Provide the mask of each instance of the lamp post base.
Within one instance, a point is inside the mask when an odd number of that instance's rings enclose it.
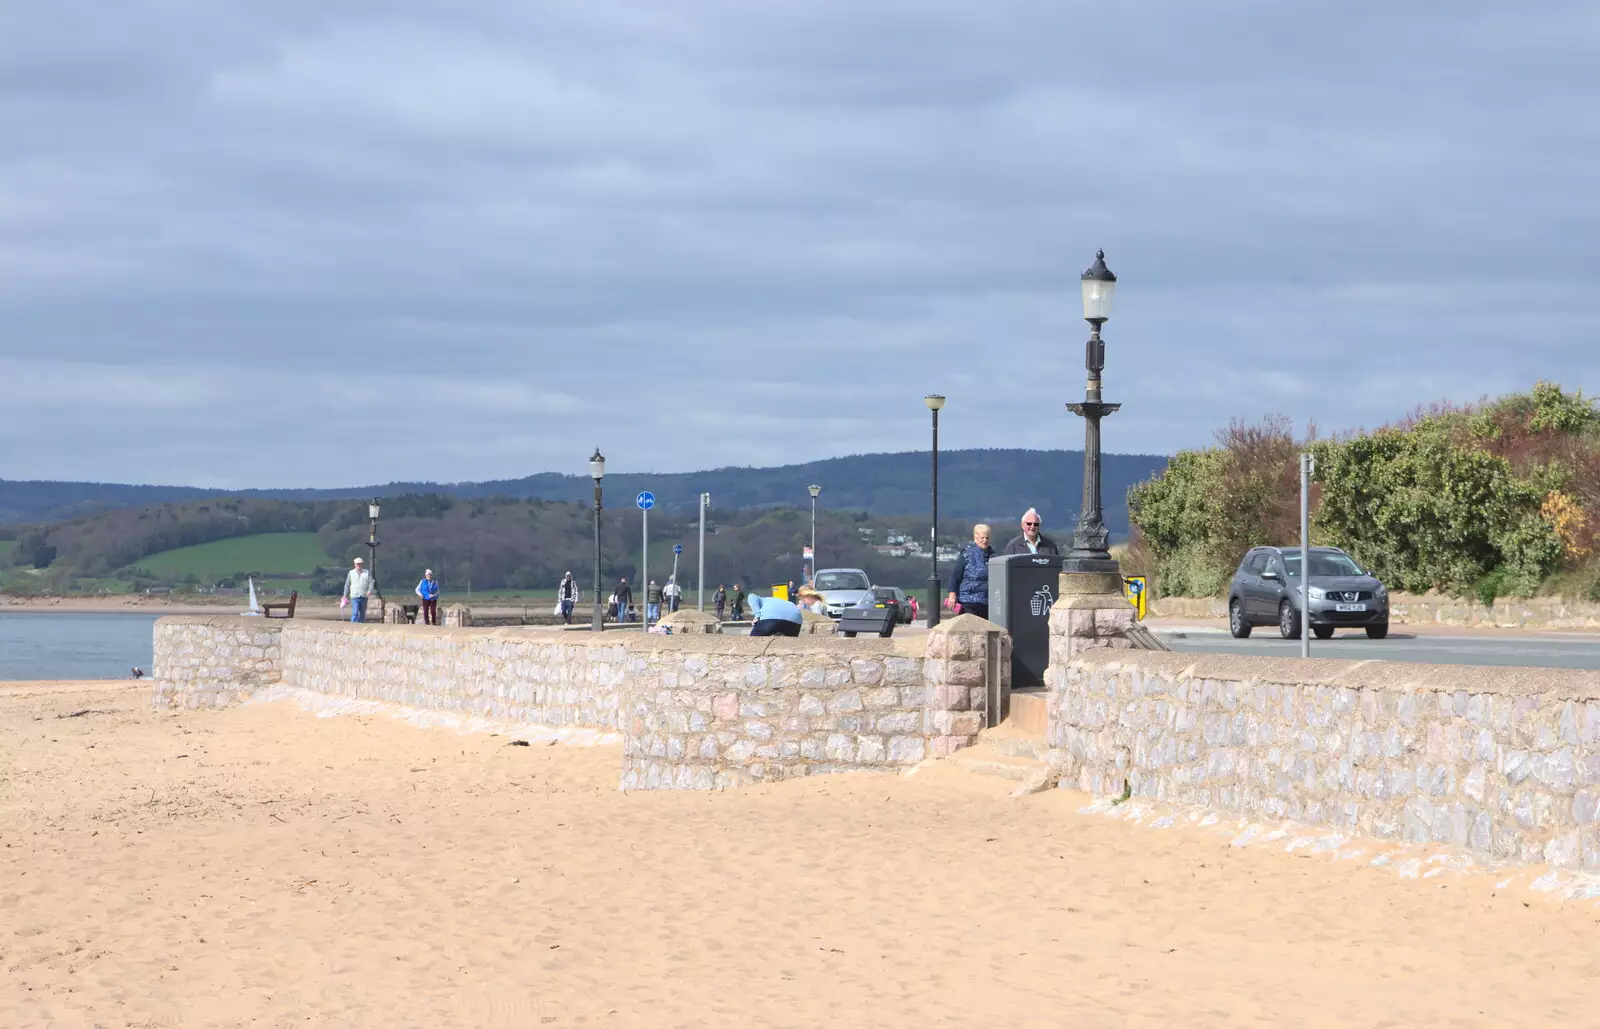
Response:
[[[936,576],[930,576],[928,580],[927,627],[931,629],[937,626],[940,620],[940,598],[941,582]]]
[[[1120,590],[1120,567],[1116,560],[1107,554],[1090,552],[1084,553],[1073,551],[1063,558],[1062,571],[1069,573],[1085,573],[1117,576]]]

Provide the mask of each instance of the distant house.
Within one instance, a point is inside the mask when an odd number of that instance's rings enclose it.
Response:
[[[886,543],[892,545],[902,545],[911,542],[911,537],[903,534],[894,534],[886,537]]]
[[[171,587],[157,586],[155,587],[147,587],[144,592],[148,595],[163,595],[171,592]]]
[[[881,555],[891,557],[903,557],[907,556],[907,549],[903,546],[877,545],[872,548]]]

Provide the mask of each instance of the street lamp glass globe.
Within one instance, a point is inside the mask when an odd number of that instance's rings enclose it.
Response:
[[[940,411],[945,404],[946,399],[943,395],[935,394],[930,394],[925,397],[925,404],[931,411]]]
[[[822,488],[818,485],[809,485],[807,488],[812,499],[816,499],[820,494]]]
[[[373,500],[369,505],[369,518],[375,520],[379,518],[380,514],[380,507],[377,500]]]
[[[589,462],[591,473],[591,477],[598,482],[603,478],[605,463],[605,459],[597,447]]]
[[[1092,323],[1099,324],[1109,319],[1113,294],[1117,278],[1107,267],[1104,260],[1104,250],[1097,252],[1095,263],[1081,275],[1084,318]]]

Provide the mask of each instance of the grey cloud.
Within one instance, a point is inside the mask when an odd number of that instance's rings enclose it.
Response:
[[[1204,443],[1227,419],[1281,411],[1331,430],[1378,424],[1424,401],[1522,388],[1538,376],[1592,383],[1600,148],[1591,65],[1600,30],[1592,4],[1549,4],[1539,19],[1476,1],[1432,13],[1384,4],[958,2],[934,0],[521,4],[504,1],[205,4],[67,2],[0,9],[0,374],[33,387],[0,414],[0,477],[71,477],[291,486],[419,477],[453,481],[578,468],[597,442],[620,468],[673,470],[926,446],[922,393],[947,392],[946,444],[1078,446],[1082,427],[1060,407],[1082,383],[1076,275],[1102,245],[1122,282],[1109,336],[1108,389],[1126,405],[1105,430],[1111,450],[1162,451]],[[281,427],[272,446],[258,445],[254,428],[269,417]]]

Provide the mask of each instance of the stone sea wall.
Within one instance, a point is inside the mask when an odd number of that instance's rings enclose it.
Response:
[[[1600,673],[1557,669],[1527,669],[1174,654],[1102,649],[1078,652],[1069,663],[1052,667],[1048,740],[1063,766],[1062,785],[1112,797],[1124,794],[1240,813],[1248,816],[1329,825],[1364,835],[1467,848],[1489,858],[1600,869]]]
[[[198,616],[160,618],[155,625],[152,677],[155,682],[155,704],[159,707],[211,708],[228,706],[247,698],[257,687],[278,683],[281,673],[281,621],[227,616]]]
[[[690,632],[668,636],[631,632],[582,633],[529,627],[505,628],[439,627],[179,616],[157,622],[155,675],[157,706],[221,706],[246,699],[255,689],[276,684],[333,696],[545,727],[618,731],[624,736],[623,785],[628,788],[715,788],[822,773],[902,767],[970,745],[984,724],[988,704],[1010,683],[1009,637],[995,625],[969,615],[948,620],[926,636],[849,639],[822,633],[794,638],[754,638]]]

